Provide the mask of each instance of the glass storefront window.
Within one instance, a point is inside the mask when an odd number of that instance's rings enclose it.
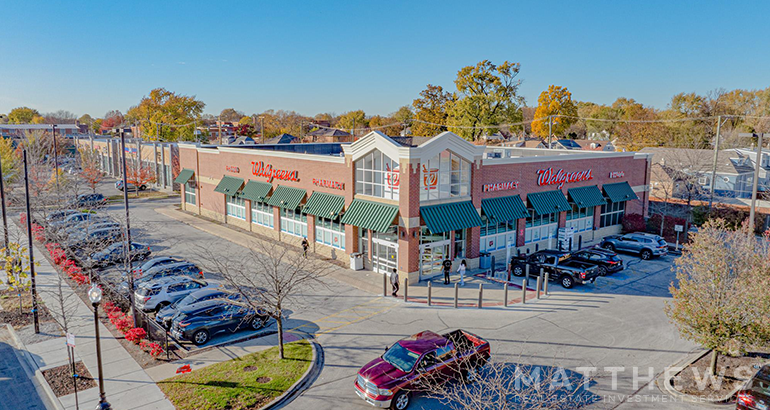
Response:
[[[252,223],[272,228],[274,227],[274,220],[273,207],[263,202],[252,201]]]
[[[445,150],[433,158],[421,164],[420,193],[420,200],[424,201],[448,198],[461,197],[470,195],[470,180],[471,164],[455,154]]]
[[[541,215],[537,215],[533,209],[528,209],[529,215],[526,220],[525,239],[525,243],[529,243],[542,240],[546,240],[552,238],[556,238],[558,230],[558,214],[556,213]]]
[[[399,166],[398,162],[392,159],[378,150],[375,150],[355,162],[356,189],[356,193],[382,198],[391,199],[395,200],[399,199],[399,184],[400,186]]]
[[[576,204],[572,203],[572,209],[566,212],[566,227],[575,227],[575,232],[581,232],[588,231],[593,229],[593,223],[594,207],[583,208],[579,208]]]
[[[185,202],[189,204],[195,205],[197,204],[196,197],[196,191],[194,179],[190,179],[187,183],[184,184],[184,188]]]
[[[316,233],[316,242],[320,243],[340,249],[345,249],[345,225],[339,222],[339,218],[334,220],[326,218],[316,217],[316,225],[315,229]]]
[[[489,252],[501,249],[505,249],[509,244],[512,247],[516,245],[515,233],[516,229],[516,221],[510,221],[498,222],[491,220],[482,214],[481,218],[483,223],[480,229],[480,250],[483,252]]]
[[[245,199],[233,196],[227,196],[227,210],[226,208],[227,215],[238,219],[245,220],[246,212],[245,203]]]
[[[626,201],[618,202],[608,202],[604,205],[602,205],[601,210],[600,223],[600,227],[604,227],[609,226],[620,224],[624,215],[625,211]]]
[[[282,208],[280,222],[281,232],[300,237],[307,237],[307,215],[303,213],[299,209],[291,210]]]

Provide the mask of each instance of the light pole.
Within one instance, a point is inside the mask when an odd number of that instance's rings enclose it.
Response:
[[[112,408],[106,400],[104,388],[103,372],[101,354],[99,328],[98,307],[101,302],[102,296],[102,291],[100,287],[95,284],[93,284],[88,293],[89,298],[92,303],[94,311],[95,335],[98,373],[98,380],[100,397],[99,402],[96,407],[96,410],[108,410]]]
[[[55,177],[57,192],[57,196],[59,191],[59,172],[58,161],[58,149],[56,139],[56,132],[57,124],[52,124],[53,145],[54,163],[55,173]]]
[[[29,255],[30,278],[32,302],[32,309],[35,335],[40,333],[39,322],[39,316],[37,306],[37,292],[36,287],[34,255],[32,227],[32,216],[30,202],[28,167],[28,161],[27,150],[23,149],[23,158],[25,181],[25,192],[27,220],[28,247]]]

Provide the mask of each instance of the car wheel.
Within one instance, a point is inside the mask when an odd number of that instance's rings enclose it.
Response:
[[[561,284],[564,288],[569,289],[573,287],[574,285],[574,279],[568,275],[563,275],[560,279]]]
[[[652,252],[649,250],[643,250],[641,253],[641,259],[646,260],[648,260],[652,258]]]
[[[161,302],[160,304],[159,302],[155,309],[156,314],[157,313],[164,308],[170,304],[166,302]]]
[[[251,323],[251,327],[253,330],[257,330],[263,328],[267,322],[267,318],[265,317],[264,317],[257,316],[252,319]]]
[[[608,243],[604,245],[603,248],[614,252],[615,250],[615,246],[613,244],[609,243]]]
[[[209,332],[204,329],[203,329],[196,331],[193,335],[192,340],[195,345],[201,345],[206,343],[209,339]]]
[[[402,390],[396,394],[391,403],[391,409],[396,410],[403,410],[407,408],[410,402],[410,392]]]
[[[524,276],[525,272],[524,268],[522,266],[518,265],[513,268],[513,275],[519,277]]]
[[[462,375],[462,379],[463,383],[467,384],[471,384],[475,383],[478,379],[478,371],[476,367],[474,366],[469,366],[467,369],[463,370]]]
[[[600,266],[597,271],[600,276],[606,276],[608,272],[606,267],[602,266]]]
[[[146,185],[141,185],[141,187],[139,189],[142,191],[146,190]]]

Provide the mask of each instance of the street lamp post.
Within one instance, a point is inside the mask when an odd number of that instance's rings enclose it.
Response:
[[[102,296],[102,291],[100,287],[95,284],[89,290],[88,295],[93,307],[94,311],[95,334],[97,361],[99,390],[100,396],[99,402],[96,407],[96,410],[110,410],[111,406],[106,400],[104,388],[103,372],[101,354],[99,328],[98,307],[101,302]]]

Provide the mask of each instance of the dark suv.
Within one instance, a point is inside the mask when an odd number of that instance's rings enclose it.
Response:
[[[107,201],[103,194],[97,193],[93,193],[91,194],[86,194],[80,195],[76,198],[70,204],[72,208],[82,208],[93,209],[100,208],[106,205]]]
[[[595,278],[599,275],[597,267],[593,264],[579,261],[571,259],[568,252],[552,250],[542,250],[529,255],[524,255],[514,256],[511,260],[510,266],[511,272],[514,276],[523,276],[525,273],[526,265],[530,265],[530,274],[536,277],[539,273],[539,269],[543,268],[544,272],[549,274],[549,281],[558,281],[563,287],[568,289],[573,287],[575,283],[582,284],[595,281]]]
[[[571,255],[571,259],[596,265],[599,276],[605,276],[609,273],[614,273],[624,270],[623,261],[616,253],[606,250],[597,248],[578,251]]]
[[[171,333],[173,337],[191,341],[198,346],[207,343],[213,335],[224,332],[233,333],[237,331],[246,329],[257,330],[264,327],[269,320],[269,316],[263,311],[256,311],[247,305],[230,300],[222,299],[214,299],[194,304],[182,309],[172,320]]]

